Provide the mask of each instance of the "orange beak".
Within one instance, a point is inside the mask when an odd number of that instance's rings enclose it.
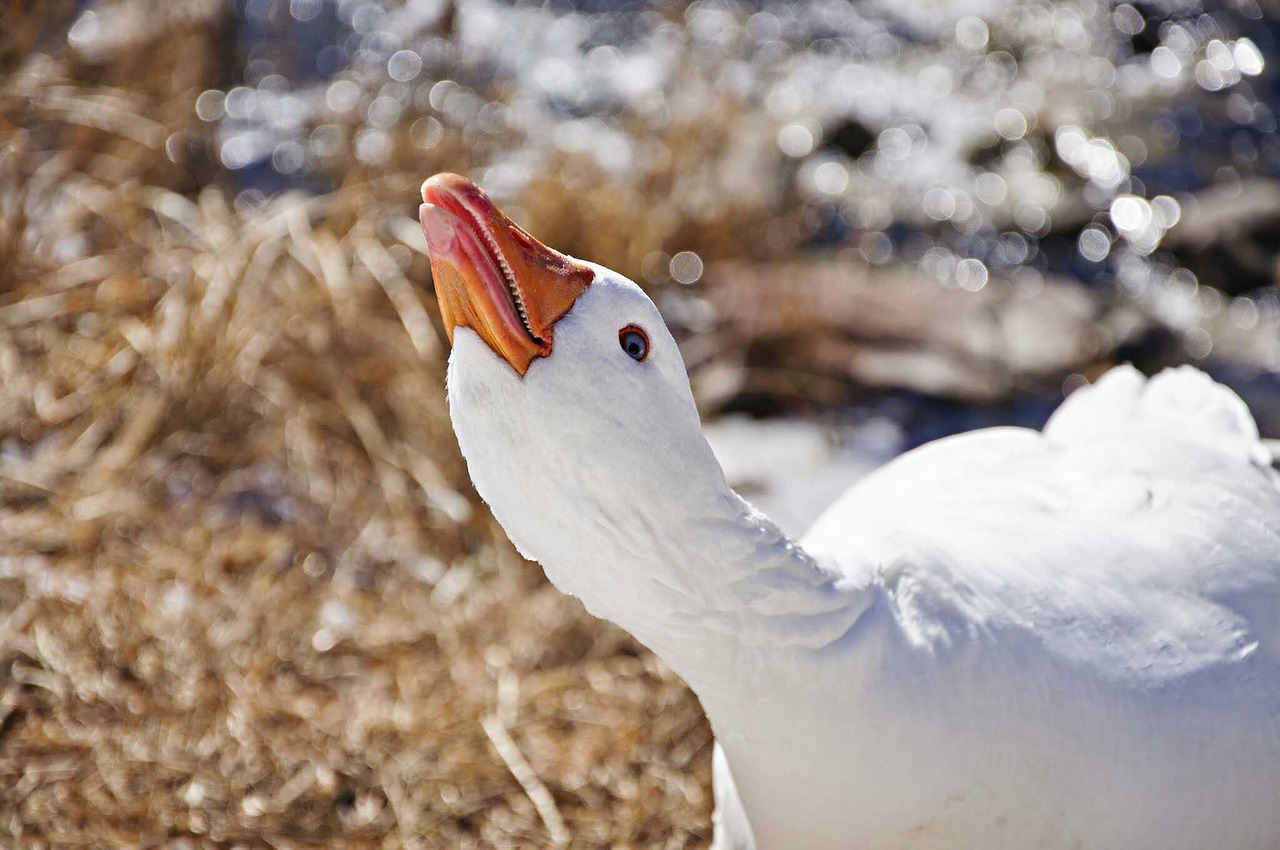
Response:
[[[433,279],[446,330],[452,344],[455,327],[470,327],[523,377],[534,359],[551,354],[554,327],[594,278],[593,269],[540,243],[508,218],[475,183],[459,175],[444,173],[429,178],[423,185],[420,219],[428,245]]]

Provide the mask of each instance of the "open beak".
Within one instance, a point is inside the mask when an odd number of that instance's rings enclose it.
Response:
[[[534,359],[551,354],[554,327],[594,278],[593,269],[540,243],[509,219],[474,182],[456,174],[442,173],[429,178],[422,186],[421,224],[427,240],[433,279],[446,330],[452,344],[455,327],[470,327],[497,353],[523,376]]]

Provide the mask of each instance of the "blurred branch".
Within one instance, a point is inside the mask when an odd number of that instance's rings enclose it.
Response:
[[[515,743],[505,725],[494,715],[486,715],[481,721],[484,729],[496,751],[535,807],[547,830],[554,846],[565,847],[569,845],[571,836],[551,794],[538,777]]]

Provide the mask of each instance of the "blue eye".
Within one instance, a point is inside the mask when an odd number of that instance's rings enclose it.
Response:
[[[643,362],[648,355],[650,343],[647,335],[644,330],[634,325],[629,325],[619,330],[619,343],[624,352],[635,361]]]

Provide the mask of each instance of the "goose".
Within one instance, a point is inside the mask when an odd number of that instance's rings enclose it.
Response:
[[[713,728],[714,847],[738,849],[914,848],[1158,850],[1280,848],[1280,484],[1252,417],[1237,395],[1196,369],[1181,367],[1150,378],[1123,366],[1070,395],[1042,430],[993,428],[942,439],[904,454],[853,486],[797,542],[730,488],[703,434],[681,354],[655,306],[637,285],[610,269],[563,255],[532,238],[467,178],[442,173],[425,181],[420,213],[441,313],[451,344],[446,383],[450,418],[474,485],[519,551],[592,614],[615,622],[664,660],[695,691]]]

